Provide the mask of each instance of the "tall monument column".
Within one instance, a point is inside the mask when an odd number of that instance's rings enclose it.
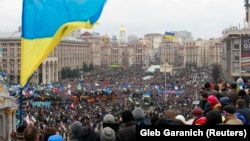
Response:
[[[14,109],[12,112],[12,128],[15,133],[16,131],[16,113],[17,109]]]
[[[12,131],[12,115],[13,111],[9,109],[6,110],[8,121],[8,126],[7,137],[8,141],[10,141],[10,135]]]

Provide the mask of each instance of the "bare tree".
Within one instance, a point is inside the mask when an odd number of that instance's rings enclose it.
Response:
[[[221,75],[220,77],[221,71],[221,66],[218,64],[213,64],[212,67],[212,76],[215,83],[219,77],[220,79]]]

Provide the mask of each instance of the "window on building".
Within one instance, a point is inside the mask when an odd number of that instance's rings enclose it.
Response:
[[[234,44],[234,49],[239,49],[239,43],[240,43],[239,39],[234,39],[234,41],[233,39],[234,43],[233,46]]]
[[[235,60],[239,60],[240,59],[239,54],[240,56],[239,51],[234,51],[233,54],[233,59]]]
[[[238,73],[239,71],[239,63],[233,63],[233,71],[234,73]]]
[[[14,68],[14,64],[10,64],[10,68]]]

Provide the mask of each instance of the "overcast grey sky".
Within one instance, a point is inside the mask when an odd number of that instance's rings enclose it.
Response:
[[[213,37],[220,37],[223,30],[231,26],[237,26],[244,27],[245,11],[244,0],[108,0],[105,6],[102,14],[99,20],[100,24],[95,27],[92,31],[98,32],[102,35],[108,34],[110,36],[115,35],[119,35],[119,30],[122,24],[126,29],[126,35],[134,34],[142,38],[144,34],[151,33],[159,33],[164,34],[165,31],[181,31],[185,30],[191,32],[194,38],[195,39],[200,38],[207,39]],[[0,32],[13,32],[17,30],[17,27],[21,25],[22,0],[0,0]]]

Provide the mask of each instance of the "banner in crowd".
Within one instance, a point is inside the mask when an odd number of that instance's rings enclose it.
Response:
[[[50,102],[32,102],[32,106],[35,107],[42,106],[48,108],[50,108],[51,104]]]
[[[182,90],[166,90],[166,92],[163,90],[159,90],[158,93],[161,94],[166,94],[164,93],[169,94],[174,94],[178,95],[184,93],[184,91]]]

